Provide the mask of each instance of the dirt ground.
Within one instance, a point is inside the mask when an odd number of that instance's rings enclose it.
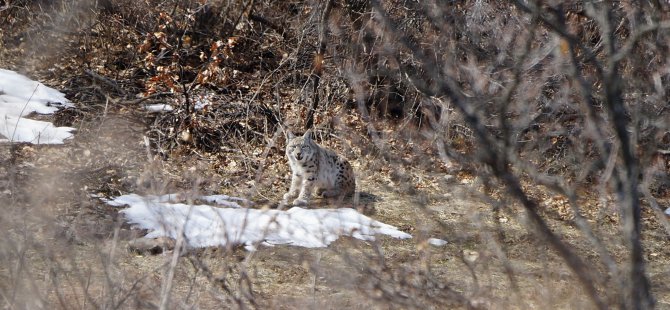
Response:
[[[366,213],[378,220],[398,227],[414,236],[410,241],[384,238],[372,243],[343,237],[326,249],[307,249],[289,246],[261,247],[257,252],[247,252],[241,248],[219,248],[195,250],[176,257],[172,250],[156,255],[139,255],[128,250],[128,242],[144,234],[126,225],[116,208],[106,205],[90,195],[114,196],[135,188],[138,192],[157,193],[194,189],[184,184],[222,184],[223,175],[212,173],[207,161],[197,157],[157,160],[148,155],[142,136],[143,125],[137,119],[122,115],[108,115],[101,119],[82,123],[74,139],[61,146],[3,145],[0,159],[10,165],[3,165],[2,266],[0,270],[4,306],[11,308],[156,308],[167,295],[169,308],[255,307],[281,309],[305,308],[354,309],[477,307],[492,309],[529,308],[592,308],[570,270],[543,242],[527,231],[523,214],[512,203],[498,212],[492,212],[492,204],[484,199],[476,179],[465,176],[432,175],[418,170],[408,172],[424,186],[407,193],[397,190],[388,174],[381,171],[370,172],[371,163],[352,159],[359,174],[359,190],[363,193],[361,203],[367,205]],[[648,266],[659,308],[670,307],[670,289],[664,282],[670,250],[664,245],[667,238],[653,215],[645,213],[646,228],[644,239],[648,257]],[[551,227],[582,252],[598,256],[578,229],[557,217]],[[617,224],[604,222],[595,228],[616,260],[621,260]],[[280,197],[284,190],[261,185],[252,199]],[[197,189],[211,193],[236,194],[235,187],[223,189],[205,185]],[[426,244],[427,237],[448,239],[448,245],[437,247]],[[248,192],[249,188],[242,186],[237,192]],[[288,177],[275,176],[287,183]]]

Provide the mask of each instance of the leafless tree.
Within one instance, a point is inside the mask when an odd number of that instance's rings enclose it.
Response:
[[[342,64],[349,69],[349,80],[362,113],[369,113],[372,86],[370,81],[383,75],[405,90],[404,106],[419,106],[420,117],[427,118],[437,148],[444,150],[442,160],[476,166],[480,176],[486,177],[488,171],[525,210],[529,220],[529,228],[549,244],[570,267],[597,308],[606,309],[612,303],[623,309],[646,309],[655,306],[646,272],[641,221],[642,200],[641,176],[659,172],[652,159],[661,155],[668,142],[667,109],[668,73],[669,4],[660,2],[633,3],[576,1],[571,3],[526,1],[493,2],[471,1],[431,2],[412,4],[389,1],[374,1],[361,13],[349,2],[350,13],[360,19],[350,26],[359,31],[351,43],[357,54],[354,61]],[[524,184],[529,181],[568,197],[576,224],[598,251],[600,260],[608,269],[603,273],[588,267],[591,263],[550,228],[545,213]],[[610,194],[615,195],[628,254],[624,262],[617,264],[583,215],[585,209],[578,203],[580,186],[599,189],[604,199]],[[463,157],[449,145],[449,130],[460,124],[467,126],[475,143],[474,159]],[[459,117],[445,118],[453,105]],[[614,292],[602,292],[603,287],[615,287]],[[376,143],[383,148],[383,140]]]

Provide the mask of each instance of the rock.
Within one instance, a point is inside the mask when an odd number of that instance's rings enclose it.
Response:
[[[160,254],[168,250],[173,250],[175,246],[175,240],[165,237],[160,237],[158,238],[139,238],[132,240],[128,243],[128,247],[129,251],[137,253],[143,255],[149,254],[150,255],[155,255]]]

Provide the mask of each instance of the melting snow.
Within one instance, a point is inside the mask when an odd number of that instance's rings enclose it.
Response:
[[[169,112],[175,109],[172,104],[147,104],[143,106],[145,110],[151,113]],[[193,97],[194,103],[194,110],[202,110],[208,106],[212,105],[212,100],[207,96],[202,95]]]
[[[128,222],[149,231],[147,238],[168,237],[175,239],[182,234],[187,245],[191,247],[224,246],[230,244],[243,244],[249,250],[254,250],[257,244],[272,245],[283,244],[313,248],[325,247],[342,236],[349,236],[362,240],[374,240],[374,236],[379,234],[401,239],[412,238],[409,234],[399,231],[396,227],[376,221],[350,208],[328,209],[305,209],[296,207],[286,210],[267,210],[243,208],[236,203],[245,201],[244,199],[220,195],[197,197],[201,200],[221,205],[232,206],[234,208],[221,208],[210,205],[191,205],[175,202],[180,199],[180,195],[146,196],[131,194],[110,199],[107,203],[114,206],[130,206],[122,211]]]
[[[428,241],[428,243],[434,246],[443,246],[447,244],[448,242],[442,239],[433,238],[429,238]]]
[[[149,112],[166,112],[173,111],[174,109],[171,105],[167,104],[148,104],[143,107]]]
[[[0,69],[0,135],[5,138],[0,137],[0,142],[28,142],[38,144],[62,144],[64,140],[72,137],[72,132],[76,129],[69,127],[57,127],[48,122],[23,118],[31,113],[50,114],[61,108],[73,106],[62,93],[10,70]]]

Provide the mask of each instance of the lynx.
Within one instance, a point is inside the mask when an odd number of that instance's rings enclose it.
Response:
[[[301,137],[295,137],[290,133],[287,141],[286,152],[292,173],[291,185],[289,191],[284,195],[282,204],[288,204],[289,200],[297,197],[291,204],[295,206],[305,206],[309,202],[313,189],[316,188],[317,194],[328,198],[350,196],[355,192],[355,177],[351,166],[348,161],[331,150],[321,147],[313,141],[310,129]]]

